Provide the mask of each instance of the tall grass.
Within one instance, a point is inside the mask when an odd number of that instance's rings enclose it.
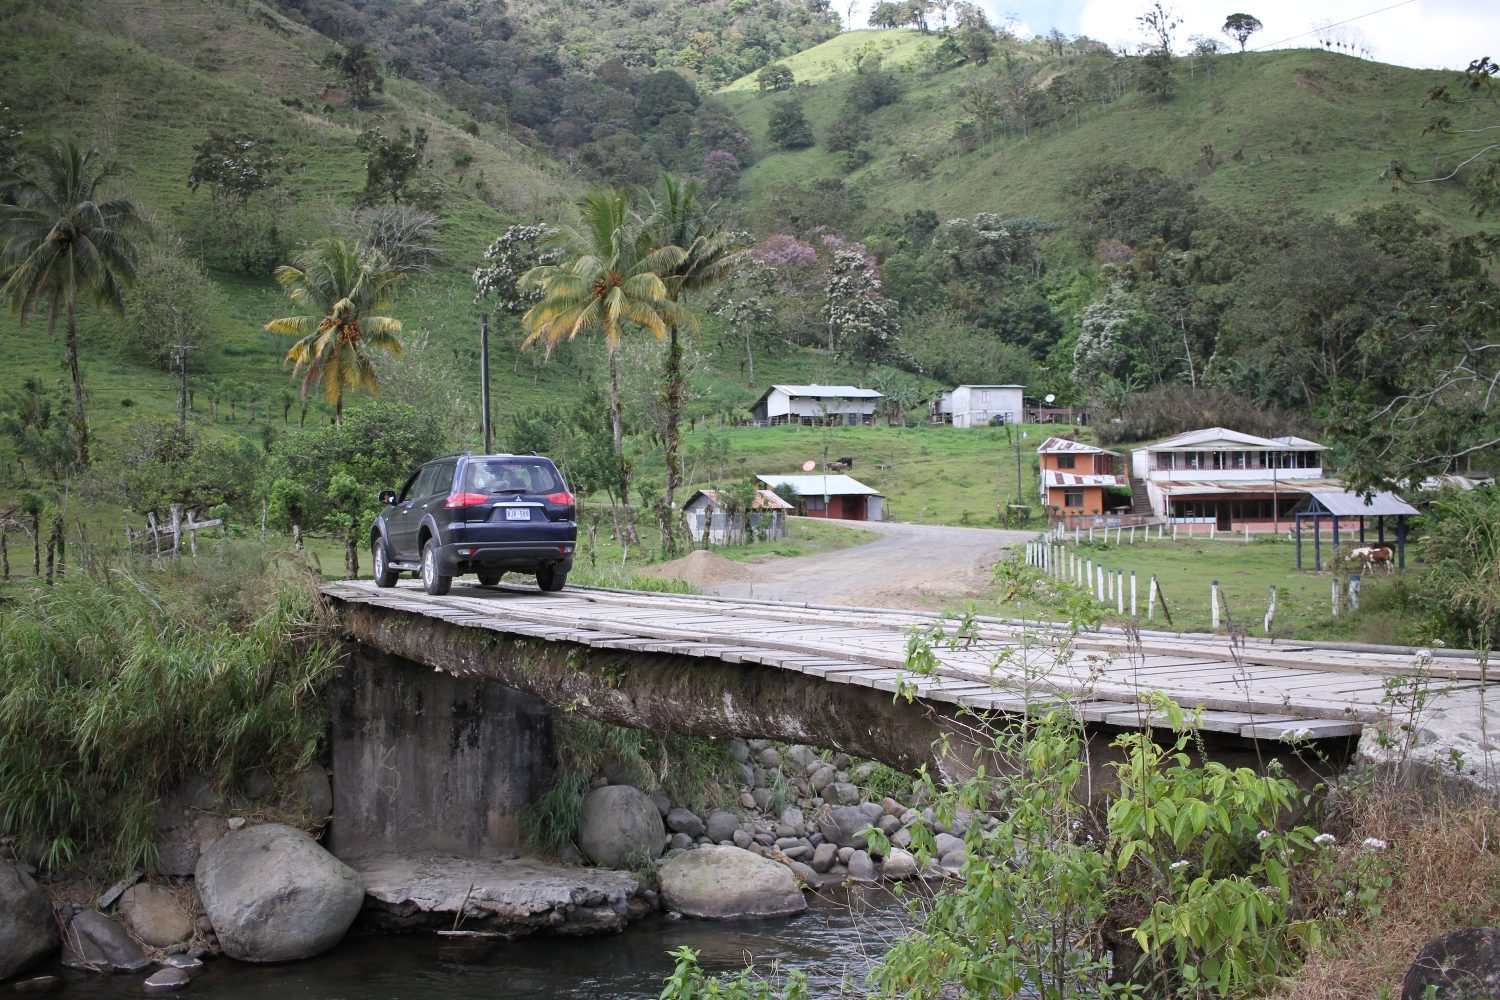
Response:
[[[45,868],[74,864],[154,867],[154,804],[190,770],[216,775],[223,783],[251,765],[275,770],[305,765],[317,752],[325,727],[320,688],[335,664],[332,646],[322,641],[318,605],[306,574],[227,551],[192,571],[145,576],[116,572],[108,583],[89,577],[70,577],[49,588],[28,583],[0,613],[0,822],[10,834],[36,847]]]

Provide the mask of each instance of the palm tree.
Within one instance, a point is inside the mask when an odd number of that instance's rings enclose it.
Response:
[[[74,409],[72,418],[78,465],[88,465],[88,432],[76,326],[76,307],[80,296],[91,296],[97,303],[123,315],[125,290],[133,283],[135,248],[130,235],[146,229],[131,202],[120,199],[98,201],[99,188],[121,171],[119,165],[106,159],[96,146],[81,147],[72,138],[59,136],[34,157],[34,174],[9,178],[4,185],[13,203],[0,205],[0,275],[7,275],[0,293],[23,322],[38,307],[44,308],[49,336],[60,313],[66,316],[66,351],[73,385]]]
[[[543,343],[548,349],[561,341],[573,339],[579,332],[597,330],[604,336],[609,368],[609,406],[621,496],[626,502],[627,540],[636,541],[628,502],[629,470],[624,457],[619,395],[617,354],[625,330],[631,326],[647,330],[662,340],[670,327],[685,320],[687,315],[672,300],[662,276],[681,264],[686,253],[675,245],[654,244],[647,233],[628,222],[629,196],[616,188],[595,188],[579,200],[579,225],[561,230],[546,241],[560,252],[559,262],[531,268],[521,279],[521,287],[540,290],[542,298],[521,317],[528,335],[525,344]]]
[[[326,400],[335,407],[334,423],[341,422],[345,388],[365,388],[378,398],[378,379],[366,346],[380,348],[400,357],[403,348],[396,338],[402,327],[400,319],[374,314],[391,306],[394,286],[401,274],[376,250],[362,250],[351,240],[322,238],[295,256],[291,264],[277,267],[273,275],[294,303],[312,314],[274,319],[263,325],[266,331],[300,337],[289,350],[285,359],[294,363],[294,376],[302,375],[301,395],[305,400],[312,385],[321,384]]]
[[[657,245],[679,247],[684,252],[681,261],[662,274],[669,299],[675,302],[684,301],[689,293],[699,292],[727,278],[732,270],[731,256],[735,241],[720,221],[716,203],[705,206],[699,199],[699,186],[696,180],[683,184],[669,175],[662,175],[660,196],[653,197],[646,227]],[[668,327],[668,349],[663,368],[665,417],[666,502],[669,509],[673,506],[676,490],[681,484],[680,442],[679,423],[684,406],[685,382],[682,370],[682,350],[678,335],[678,322],[670,321]],[[685,318],[690,322],[694,319],[689,313]]]

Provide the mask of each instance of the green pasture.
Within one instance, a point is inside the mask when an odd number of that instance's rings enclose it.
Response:
[[[1143,627],[1173,631],[1207,632],[1211,630],[1210,591],[1215,580],[1222,591],[1220,632],[1227,632],[1231,626],[1245,628],[1251,636],[1266,637],[1263,622],[1273,584],[1277,589],[1277,604],[1271,635],[1276,638],[1341,640],[1410,645],[1421,641],[1414,622],[1403,615],[1393,592],[1404,571],[1363,575],[1361,610],[1344,609],[1338,618],[1332,612],[1332,587],[1335,576],[1346,581],[1349,568],[1332,569],[1326,559],[1329,541],[1325,538],[1323,572],[1312,571],[1311,541],[1305,541],[1304,570],[1296,569],[1295,543],[1279,538],[1255,538],[1249,543],[1222,535],[1215,539],[1206,538],[1119,545],[1085,541],[1069,550],[1104,567],[1107,572],[1124,572],[1126,620],[1129,616],[1129,579],[1133,570],[1137,582],[1139,619]],[[1031,597],[1000,604],[1000,614],[1045,615],[1056,609],[1060,601]],[[1148,582],[1155,575],[1167,610],[1158,601],[1154,620],[1146,621]],[[1114,623],[1122,620],[1112,599],[1107,602],[1106,619]],[[1414,566],[1418,545],[1407,549],[1408,568]]]

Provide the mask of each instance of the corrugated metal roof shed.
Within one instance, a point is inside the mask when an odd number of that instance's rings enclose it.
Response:
[[[1300,479],[1154,481],[1150,484],[1168,495],[1175,496],[1246,493],[1287,493],[1325,491],[1340,491],[1343,484],[1335,480],[1316,478]]]
[[[758,475],[758,479],[772,489],[788,484],[798,496],[831,496],[858,495],[883,496],[878,491],[846,475],[838,474],[823,475],[819,474],[810,475]]]
[[[1128,485],[1126,478],[1120,475],[1094,474],[1077,474],[1056,470],[1043,470],[1044,486],[1050,488],[1061,488],[1091,486],[1110,487]]]
[[[752,509],[791,510],[795,508],[769,489],[758,489],[752,504]],[[696,491],[683,505],[689,506],[697,496],[702,495],[712,502],[717,507],[723,507],[717,490],[709,489]]]
[[[845,385],[798,385],[774,384],[771,389],[780,390],[792,396],[823,398],[881,398],[883,394],[874,390]]]
[[[1417,509],[1394,493],[1386,492],[1377,492],[1367,498],[1360,494],[1343,490],[1310,490],[1312,498],[1328,512],[1340,516],[1385,516],[1416,515],[1420,513]]]

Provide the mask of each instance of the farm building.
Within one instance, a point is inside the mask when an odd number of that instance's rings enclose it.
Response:
[[[692,537],[696,542],[720,545],[731,544],[745,539],[746,529],[743,512],[730,515],[719,491],[710,489],[696,491],[683,505],[683,513]],[[768,489],[758,489],[755,495],[750,513],[750,524],[757,538],[784,538],[786,534],[786,512],[796,508]]]
[[[804,516],[838,519],[880,521],[884,519],[884,497],[879,492],[847,475],[839,474],[757,476],[758,480],[772,490],[788,485],[797,497],[798,513]]]
[[[1064,437],[1048,437],[1038,449],[1042,501],[1053,523],[1066,520],[1073,524],[1079,518],[1096,517],[1117,511],[1129,512],[1130,497],[1110,492],[1114,488],[1128,488],[1128,478],[1119,471],[1120,454]]]
[[[1132,451],[1132,478],[1144,485],[1145,498],[1151,512],[1174,523],[1214,525],[1219,530],[1272,531],[1290,527],[1295,510],[1306,503],[1307,493],[1344,489],[1341,483],[1324,477],[1322,444],[1296,437],[1263,438],[1217,427],[1187,432]]]
[[[823,386],[815,385],[774,385],[751,407],[756,424],[767,425],[790,423],[860,425],[873,424],[877,402],[883,395],[877,391],[851,386]]]
[[[960,385],[950,392],[944,392],[935,412],[943,422],[951,422],[955,428],[979,427],[997,423],[1018,423],[1023,421],[1025,412],[1023,401],[1024,385]]]

